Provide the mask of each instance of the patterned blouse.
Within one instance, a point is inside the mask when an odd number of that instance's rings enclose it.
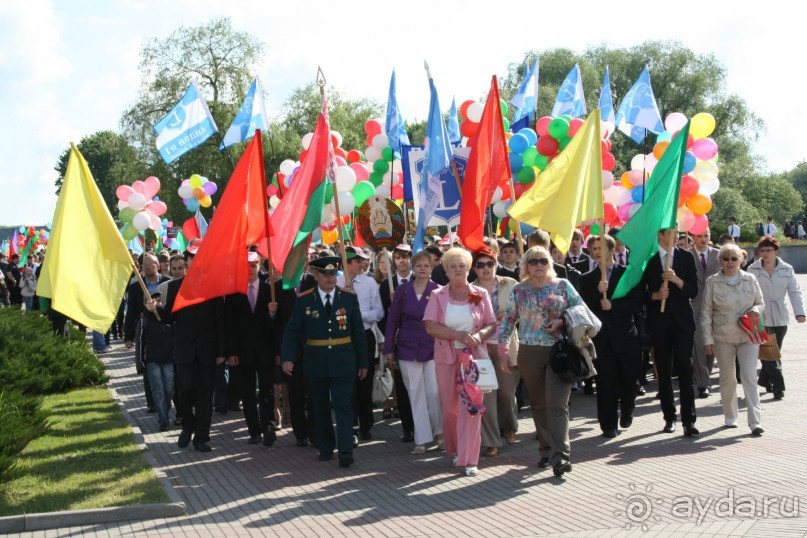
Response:
[[[505,315],[500,326],[498,340],[500,344],[508,341],[518,323],[518,331],[519,343],[527,345],[552,346],[559,338],[544,330],[544,326],[554,319],[561,319],[568,307],[582,304],[582,299],[568,280],[561,278],[554,278],[544,286],[536,287],[527,282],[521,282],[515,285],[511,291]]]

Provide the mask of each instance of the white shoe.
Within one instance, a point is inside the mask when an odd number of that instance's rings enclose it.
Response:
[[[426,445],[418,445],[414,447],[413,452],[415,454],[423,454],[425,453],[427,449]]]
[[[456,466],[458,458],[456,455],[454,455],[452,461],[452,465],[454,465]]]
[[[465,467],[465,475],[468,477],[477,476],[478,474],[478,470],[476,466],[469,466]]]

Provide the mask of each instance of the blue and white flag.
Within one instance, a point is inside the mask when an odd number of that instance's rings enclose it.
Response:
[[[610,85],[609,68],[606,66],[602,89],[601,90],[599,100],[599,108],[601,112],[601,120],[606,126],[608,139],[612,135],[616,124]]]
[[[531,68],[528,61],[525,64],[525,75],[523,80],[516,93],[513,97],[510,102],[515,108],[513,120],[515,122],[524,117],[529,117],[537,110],[539,71],[538,72],[539,62],[537,58],[535,62]]]
[[[452,102],[448,117],[448,135],[450,143],[455,144],[460,144],[462,137],[460,130],[457,110],[454,97],[452,98]]]
[[[564,115],[569,115],[574,118],[581,117],[586,115],[586,106],[583,91],[582,78],[579,66],[577,63],[564,80],[559,91],[551,113],[552,117],[558,117]]]
[[[165,162],[170,164],[183,155],[203,143],[218,130],[214,120],[196,84],[192,82],[178,104],[162,119],[153,127],[157,134],[156,146]]]
[[[263,132],[269,133],[268,118],[265,107],[262,88],[259,81],[256,77],[252,83],[242,105],[225,135],[219,148],[220,150],[238,143],[249,140],[253,137],[256,129],[260,129]]]
[[[648,69],[646,66],[637,80],[627,93],[622,101],[616,114],[615,122],[617,128],[632,139],[639,145],[646,137],[645,129],[657,134],[661,133],[664,129],[660,114],[654,96]]]
[[[208,229],[208,223],[204,217],[198,209],[194,216],[200,234],[200,238],[203,239]]]
[[[424,63],[429,80],[430,92],[430,106],[427,121],[427,134],[425,148],[425,163],[423,169],[425,180],[421,182],[419,196],[419,207],[416,233],[413,244],[413,250],[417,252],[423,249],[426,229],[438,206],[441,189],[441,174],[452,166],[453,156],[448,134],[439,103],[437,92],[427,64]]]
[[[139,255],[144,253],[144,249],[139,236],[135,236],[135,237],[131,239],[127,245],[127,248],[135,254]]]
[[[396,90],[396,77],[395,70],[393,70],[390,84],[386,118],[386,131],[389,145],[393,150],[396,158],[401,159],[401,146],[410,144],[404,121],[398,106]]]

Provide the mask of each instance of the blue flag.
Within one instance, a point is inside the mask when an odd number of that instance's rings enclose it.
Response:
[[[525,64],[525,75],[523,80],[516,93],[513,97],[510,102],[515,108],[513,119],[514,123],[522,118],[531,116],[537,110],[538,90],[538,69],[539,63],[537,58],[535,62],[531,68],[528,61]]]
[[[518,133],[521,129],[529,127],[530,123],[529,120],[529,116],[524,116],[510,124],[510,131],[513,133]]]
[[[555,117],[563,115],[569,115],[575,118],[586,115],[586,106],[583,91],[581,71],[577,63],[564,80],[558,93],[551,115]]]
[[[196,84],[192,82],[178,104],[162,119],[153,127],[157,134],[156,146],[165,162],[170,164],[189,151],[202,144],[211,136],[218,131],[214,120]]]
[[[139,236],[136,236],[128,242],[127,247],[130,250],[134,253],[139,255],[144,253],[144,249]]]
[[[430,105],[427,120],[427,135],[425,147],[425,163],[422,174],[424,179],[420,184],[417,229],[413,244],[414,251],[418,252],[424,248],[424,240],[426,229],[438,206],[441,189],[441,183],[440,176],[445,170],[450,169],[453,161],[453,155],[446,127],[440,107],[437,92],[427,64],[424,64],[428,75],[430,90]]]
[[[390,84],[386,118],[386,132],[390,146],[393,150],[396,158],[401,159],[401,146],[410,144],[404,121],[399,109],[397,101],[396,88],[396,77],[395,70],[393,70]]]
[[[633,139],[637,144],[641,143],[646,135],[645,129],[657,134],[662,132],[664,128],[652,89],[648,68],[646,66],[637,80],[627,93],[622,101],[616,114],[616,127],[626,135]]]
[[[459,123],[457,110],[454,97],[452,98],[452,102],[448,118],[448,133],[449,141],[453,144],[458,144],[461,142],[462,138],[459,127]]]
[[[200,233],[200,238],[204,238],[208,228],[208,224],[206,220],[199,210],[197,210],[194,216],[197,225]]]
[[[601,90],[599,100],[599,108],[601,112],[601,121],[607,125],[608,135],[609,139],[613,132],[616,124],[610,85],[609,68],[606,66],[602,89]]]
[[[263,132],[269,132],[268,122],[268,118],[265,107],[262,88],[259,81],[256,77],[252,83],[240,109],[226,133],[219,148],[220,150],[238,143],[249,140],[253,137],[256,129],[260,129]]]

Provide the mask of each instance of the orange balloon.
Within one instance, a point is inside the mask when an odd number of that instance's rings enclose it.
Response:
[[[336,229],[326,230],[322,232],[322,237],[321,239],[323,244],[327,245],[331,245],[337,241],[338,237],[338,233]]]
[[[631,183],[630,179],[629,172],[624,172],[621,177],[620,180],[622,186],[628,189],[631,189],[635,186]]]
[[[698,193],[689,198],[686,204],[689,208],[696,216],[701,215],[706,215],[712,207],[712,201],[710,197],[704,194]]]
[[[671,142],[665,141],[660,142],[656,143],[653,149],[653,154],[656,158],[660,160],[670,143]]]

